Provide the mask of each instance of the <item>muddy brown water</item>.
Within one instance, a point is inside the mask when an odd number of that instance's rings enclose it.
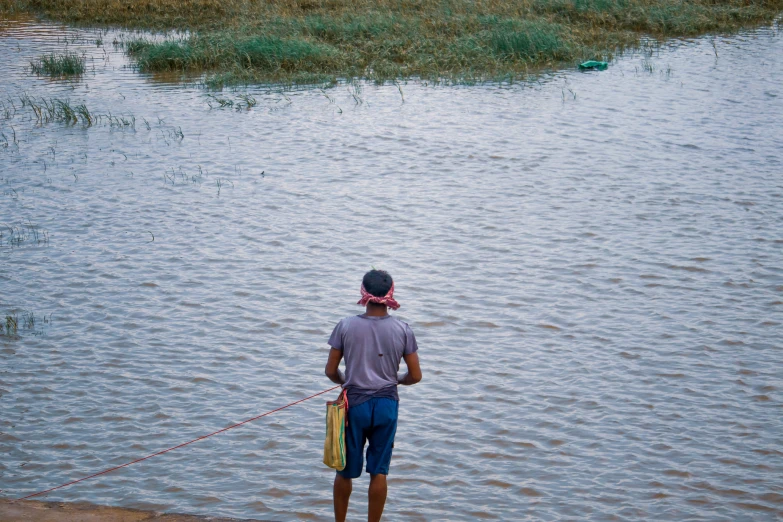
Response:
[[[0,91],[17,108],[0,118],[0,224],[0,306],[19,317],[18,336],[0,336],[0,494],[8,499],[44,489],[192,438],[329,387],[323,373],[329,332],[339,318],[357,312],[359,278],[372,265],[394,274],[403,317],[418,335],[425,379],[401,394],[401,418],[390,478],[387,520],[771,520],[783,515],[783,116],[783,36],[772,26],[729,37],[706,37],[620,57],[606,72],[559,71],[521,85],[443,87],[407,82],[398,87],[363,84],[289,91],[259,87],[214,93],[137,73],[111,42],[123,35],[22,20],[0,23]],[[87,501],[104,505],[272,520],[330,520],[332,474],[320,463],[324,404],[320,398],[229,433],[49,495],[44,500]],[[94,113],[135,120],[135,127],[104,119],[90,128],[53,122],[39,125],[18,99],[24,94],[85,104]],[[54,80],[31,75],[29,60],[64,47],[87,54],[88,72],[80,80]],[[359,481],[350,511],[358,519],[366,506],[365,482]],[[257,101],[249,110],[243,94]]]

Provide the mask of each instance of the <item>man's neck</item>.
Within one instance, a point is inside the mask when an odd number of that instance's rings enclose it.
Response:
[[[389,315],[387,310],[387,306],[382,304],[374,303],[368,303],[366,306],[366,316],[381,317]]]

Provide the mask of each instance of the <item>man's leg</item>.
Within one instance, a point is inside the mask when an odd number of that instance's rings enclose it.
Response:
[[[346,518],[349,500],[352,490],[352,479],[343,477],[336,473],[333,488],[333,492],[335,519],[336,522],[344,522]]]
[[[358,406],[351,407],[348,412],[348,424],[345,428],[346,467],[341,471],[337,472],[334,482],[333,491],[335,518],[336,522],[344,522],[346,517],[350,497],[352,489],[352,479],[360,476],[362,472],[365,440],[364,429],[371,424],[371,412],[369,403],[363,403]]]
[[[382,474],[375,474],[371,476],[368,494],[369,498],[368,518],[368,522],[380,522],[387,496],[387,486],[386,475]]]
[[[387,480],[397,426],[398,408],[398,402],[394,400],[385,398],[374,398],[370,401],[373,406],[373,424],[372,431],[369,437],[369,445],[367,451],[367,471],[371,476],[369,492],[368,522],[377,522],[381,520],[387,496]]]

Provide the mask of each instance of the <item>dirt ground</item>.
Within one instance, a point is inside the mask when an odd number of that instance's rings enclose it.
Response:
[[[181,514],[168,514],[150,511],[100,506],[87,503],[71,503],[32,501],[14,502],[0,499],[0,522],[137,522],[141,521],[178,522],[238,522],[239,519],[187,515]],[[246,522],[251,519],[242,519]]]

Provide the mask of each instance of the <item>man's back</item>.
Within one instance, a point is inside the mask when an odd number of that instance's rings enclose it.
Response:
[[[397,386],[397,373],[403,356],[416,352],[418,348],[413,333],[407,324],[391,315],[379,316],[370,316],[364,314],[345,318],[338,323],[329,340],[329,346],[342,351],[346,367],[345,373],[346,381],[344,387],[350,391],[354,390],[363,394],[370,394],[374,391]]]

